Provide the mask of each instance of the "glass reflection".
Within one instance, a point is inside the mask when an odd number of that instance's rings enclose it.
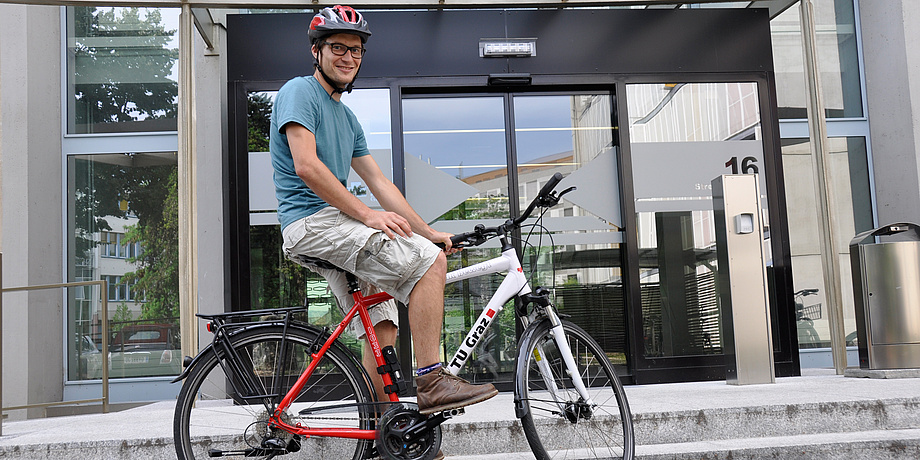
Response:
[[[615,364],[625,365],[626,335],[625,305],[622,281],[620,243],[622,222],[619,210],[618,162],[614,139],[612,99],[609,94],[513,96],[518,183],[521,208],[525,207],[537,194],[544,183],[557,171],[567,176],[557,190],[575,186],[579,188],[547,213],[544,222],[545,229],[534,229],[525,252],[525,268],[532,272],[531,282],[535,285],[555,286],[556,304],[560,311],[589,332],[600,344]]]
[[[862,100],[854,0],[816,0],[814,4],[817,39],[817,54],[827,118],[852,118],[864,116]],[[771,29],[779,114],[780,119],[807,119],[802,33],[800,19],[800,9],[797,3],[771,21]]]
[[[111,378],[175,375],[181,370],[181,356],[178,335],[179,282],[178,275],[178,205],[177,158],[174,152],[167,153],[84,155],[68,157],[69,236],[68,281],[106,280],[109,284],[107,292],[93,294],[89,288],[68,290],[68,380],[100,379],[102,363],[109,363]],[[110,331],[103,331],[100,294],[108,298]],[[109,334],[110,350],[101,350],[103,334]]]
[[[802,367],[829,367],[830,334],[826,308],[825,287],[822,274],[821,247],[817,219],[818,211],[815,199],[812,155],[809,139],[784,139],[782,148],[787,200],[797,204],[788,208],[789,234],[793,270],[798,336]],[[862,137],[828,138],[829,156],[828,175],[834,179],[834,206],[841,239],[837,244],[846,251],[851,236],[874,228],[870,195],[866,139]],[[855,346],[855,312],[852,296],[843,295],[844,326],[847,346]],[[851,286],[850,265],[845,253],[841,255],[842,286]],[[815,354],[811,351],[815,349],[824,349]],[[850,366],[859,364],[851,361]]]
[[[178,60],[178,9],[140,8],[70,7],[68,11],[68,81],[69,101],[67,105],[68,132],[72,134],[177,130]]]
[[[533,285],[556,286],[556,303],[565,314],[596,337],[615,363],[625,365],[626,326],[620,263],[621,225],[616,149],[613,143],[612,100],[609,94],[524,95],[515,94],[492,97],[429,97],[403,100],[407,195],[411,203],[436,228],[454,233],[469,231],[478,222],[493,226],[510,216],[508,167],[515,167],[517,183],[509,186],[517,192],[522,209],[556,171],[568,176],[559,189],[576,185],[580,189],[547,213],[543,229],[524,228],[524,264]],[[450,357],[503,278],[499,275],[489,275],[447,286],[443,357]],[[516,346],[514,313],[506,307],[465,369],[463,377],[475,381],[511,381]],[[462,252],[449,260],[449,270],[495,257],[499,253],[494,244]],[[508,109],[514,125],[513,139],[505,129],[505,117]],[[508,165],[506,145],[513,145],[516,164]],[[420,194],[419,189],[438,192]]]
[[[508,173],[503,97],[455,97],[403,99],[403,131],[407,199],[422,217],[437,229],[454,233],[470,231],[479,221],[491,226],[503,221],[510,215]],[[442,355],[445,360],[452,356],[502,279],[502,275],[492,274],[450,284],[445,289],[445,310]],[[470,381],[510,380],[516,348],[516,341],[513,308],[505,308],[497,318],[461,374]],[[493,245],[465,250],[448,260],[449,271],[495,257],[500,251]]]
[[[639,241],[644,356],[651,358],[718,354],[722,353],[721,316],[716,278],[718,266],[710,184],[712,178],[731,173],[761,173],[763,157],[757,87],[754,83],[735,82],[731,83],[688,83],[627,85],[627,91]]]

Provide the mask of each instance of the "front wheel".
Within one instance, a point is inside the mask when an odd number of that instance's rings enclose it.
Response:
[[[634,441],[632,421],[624,390],[609,359],[595,340],[579,327],[563,320],[564,335],[572,354],[577,370],[586,388],[587,395],[580,394],[573,384],[572,376],[558,347],[549,321],[541,321],[528,328],[522,337],[518,358],[515,389],[515,396],[523,413],[521,420],[525,435],[537,459],[594,458],[632,459],[634,455]]]
[[[297,452],[297,458],[311,458],[362,459],[371,446],[370,441],[335,438],[313,437],[306,439],[271,426],[266,422],[280,398],[269,395],[286,393],[311,361],[311,347],[321,338],[313,330],[289,328],[286,332],[279,326],[267,326],[242,331],[231,336],[230,342],[239,359],[233,361],[261,398],[252,398],[242,390],[239,379],[228,379],[218,358],[213,347],[204,350],[186,379],[177,399],[174,423],[175,446],[180,460],[202,459],[217,456],[271,458],[279,454]],[[353,355],[336,345],[327,351],[293,404],[281,417],[289,424],[314,427],[372,429],[374,422],[374,405],[364,373],[360,371]]]

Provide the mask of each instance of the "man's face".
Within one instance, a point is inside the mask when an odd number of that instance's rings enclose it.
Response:
[[[324,42],[319,43],[312,48],[312,52],[317,59],[320,65],[328,77],[337,83],[342,88],[353,81],[361,63],[361,59],[355,59],[351,51],[347,51],[341,56],[334,54],[329,44],[343,45],[349,48],[363,48],[362,40],[356,35],[350,34],[335,34],[325,38]]]

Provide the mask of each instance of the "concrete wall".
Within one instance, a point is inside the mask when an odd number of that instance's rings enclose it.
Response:
[[[3,287],[57,283],[63,279],[62,268],[63,241],[62,226],[61,65],[60,8],[51,6],[27,6],[0,4],[0,109],[2,128],[0,139],[2,233],[0,237],[0,249],[3,253]],[[11,406],[61,400],[63,375],[62,290],[53,290],[3,294],[3,406]],[[11,419],[26,415],[13,413]]]
[[[920,2],[913,0],[859,0],[859,5],[866,75],[867,97],[879,224],[903,221],[920,223],[920,161],[917,156],[920,151],[920,26]]]

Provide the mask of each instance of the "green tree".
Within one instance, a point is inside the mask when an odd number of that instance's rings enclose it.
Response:
[[[147,300],[142,306],[142,319],[173,318],[178,314],[178,195],[177,169],[173,155],[144,154],[140,155],[116,155],[94,156],[92,160],[76,159],[73,166],[75,203],[75,253],[78,258],[90,259],[93,247],[102,243],[98,240],[100,231],[113,230],[107,219],[112,217],[136,220],[134,225],[128,227],[126,237],[121,243],[140,244],[141,253],[128,260],[136,264],[137,269],[124,275],[124,283],[138,283],[131,288],[139,294],[137,298]]]
[[[250,93],[248,97],[248,152],[266,152],[269,150],[270,121],[271,112],[273,107],[273,101],[269,96],[263,93]]]
[[[134,272],[127,273],[125,282],[129,283],[136,282],[133,288],[136,292],[143,292],[142,319],[173,319],[179,316],[179,266],[178,233],[179,222],[178,207],[178,169],[172,169],[167,178],[167,182],[160,192],[166,194],[160,202],[162,207],[159,213],[150,215],[133,226],[129,227],[126,240],[130,243],[141,243],[143,249],[140,254],[128,260],[137,263],[138,267]]]
[[[165,30],[160,9],[76,7],[74,11],[74,109],[75,123],[79,126],[91,126],[87,131],[105,130],[100,124],[133,122],[160,123],[159,129],[176,129],[178,84],[169,77],[178,58],[178,50],[167,47],[176,30]]]
[[[125,302],[121,302],[116,309],[111,322],[112,325],[110,329],[112,334],[116,333],[122,329],[125,324],[133,320],[133,316],[130,311],[128,306]]]

